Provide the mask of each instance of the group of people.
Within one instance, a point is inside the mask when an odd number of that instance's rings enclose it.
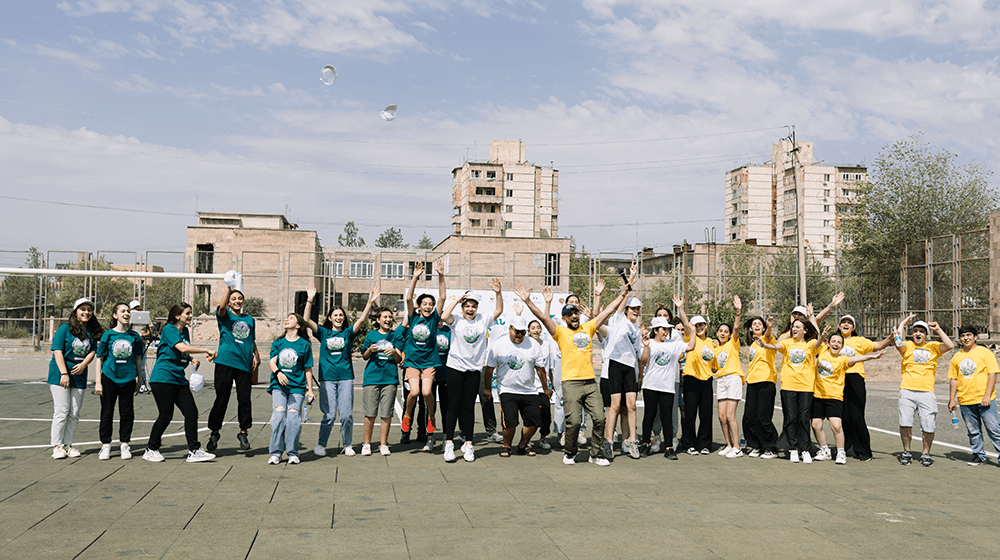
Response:
[[[575,464],[588,416],[590,424],[589,462],[606,467],[614,460],[614,443],[620,438],[622,454],[638,459],[662,452],[667,459],[712,453],[714,403],[725,441],[719,456],[774,459],[782,446],[793,463],[829,460],[845,465],[849,448],[859,461],[871,461],[872,451],[865,416],[866,395],[863,362],[881,357],[891,343],[902,356],[899,416],[903,466],[913,462],[910,446],[914,416],[920,420],[924,443],[919,463],[930,467],[937,406],[933,383],[939,357],[954,347],[938,323],[914,322],[911,341],[905,337],[911,314],[888,336],[875,342],[857,334],[854,317],[843,314],[836,329],[819,325],[844,296],[840,293],[816,315],[811,305],[794,307],[785,330],[777,334],[773,316],[742,319],[742,301],[734,296],[735,321],[718,325],[711,339],[705,316],[687,317],[681,297],[673,297],[676,320],[670,307],[659,304],[648,324],[641,322],[642,302],[630,293],[638,271],[634,265],[613,302],[601,307],[602,280],[595,287],[594,318],[575,295],[567,297],[558,318],[551,314],[552,292],[542,292],[545,309],[538,308],[527,289],[518,286],[514,314],[504,329],[495,327],[504,310],[500,279],[489,281],[496,301],[492,314],[479,313],[479,295],[468,292],[445,305],[447,287],[442,263],[437,262],[438,296],[415,293],[424,263],[417,263],[405,296],[406,312],[397,326],[394,310],[374,307],[380,292],[375,287],[352,325],[343,307],[331,306],[320,325],[310,319],[317,290],[310,288],[303,314],[289,313],[269,353],[271,412],[268,463],[298,463],[303,410],[318,393],[322,417],[314,455],[325,456],[335,421],[341,421],[341,454],[353,456],[354,371],[351,358],[354,344],[370,316],[374,323],[361,344],[363,436],[361,455],[372,455],[375,423],[379,419],[378,453],[389,456],[390,427],[403,368],[402,442],[407,443],[415,426],[425,437],[425,450],[434,451],[434,433],[442,426],[444,461],[475,461],[474,435],[476,400],[481,402],[485,427],[496,426],[492,389],[498,388],[501,430],[487,440],[502,444],[500,456],[535,455],[531,441],[538,433],[541,449],[552,448],[547,437],[554,431],[566,465]],[[218,351],[190,345],[191,305],[174,304],[162,329],[149,384],[159,412],[142,459],[159,462],[163,434],[177,407],[183,415],[189,462],[213,460],[234,384],[238,403],[238,448],[250,450],[252,372],[260,363],[254,318],[242,312],[244,298],[237,273],[230,273],[216,314],[220,335]],[[142,380],[144,343],[130,326],[130,305],[115,304],[110,329],[103,331],[89,299],[81,298],[53,338],[49,377],[54,407],[51,440],[54,459],[81,455],[73,446],[90,361],[97,359],[95,391],[101,398],[99,459],[110,459],[114,408],[118,403],[121,458],[130,459],[135,396]],[[982,429],[1000,450],[1000,421],[994,400],[997,362],[993,353],[978,345],[975,327],[959,328],[961,348],[951,361],[949,410],[961,409],[974,455],[970,465],[985,464]],[[199,353],[215,364],[215,400],[208,419],[209,439],[204,449],[198,439],[198,411],[185,371]],[[780,353],[781,438],[772,421],[779,380],[776,357]],[[602,341],[603,364],[598,378],[593,365],[593,338]],[[637,431],[636,401],[641,389],[644,405],[641,433]],[[318,374],[314,375],[311,336],[319,339]],[[740,400],[745,401],[741,441],[736,411]],[[824,421],[834,433],[834,449],[828,445]],[[746,372],[739,358],[744,346],[747,351]],[[675,448],[677,416],[682,432]],[[933,331],[941,342],[928,340]]]

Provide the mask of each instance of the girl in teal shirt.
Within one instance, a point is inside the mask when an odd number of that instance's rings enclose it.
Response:
[[[301,430],[301,412],[303,400],[313,398],[313,386],[312,368],[313,364],[312,347],[308,339],[305,323],[302,316],[292,312],[286,318],[284,325],[284,335],[273,342],[270,353],[270,369],[272,373],[268,391],[271,395],[273,412],[270,421],[272,432],[270,440],[268,464],[279,464],[283,452],[288,453],[288,464],[299,464],[298,441]]]
[[[409,433],[418,396],[422,396],[427,406],[427,435],[433,434],[435,427],[434,421],[435,405],[433,390],[436,369],[441,367],[440,359],[437,349],[437,331],[446,296],[446,289],[443,263],[439,259],[436,263],[439,296],[436,302],[431,294],[423,294],[415,298],[416,285],[424,270],[424,262],[415,263],[414,274],[406,294],[407,316],[405,323],[407,330],[403,344],[405,381],[411,386],[406,399],[406,404],[401,427],[403,432]]]
[[[129,328],[130,308],[126,303],[117,303],[114,308],[112,318],[114,326],[101,336],[97,349],[97,370],[95,374],[95,393],[101,397],[101,408],[99,430],[99,435],[102,445],[98,459],[103,460],[110,459],[110,447],[113,430],[114,407],[117,399],[119,408],[119,434],[121,459],[128,459],[132,457],[129,445],[134,422],[134,396],[138,391],[138,376],[144,345],[139,334]]]
[[[93,303],[88,298],[80,298],[75,302],[67,323],[60,326],[53,337],[51,346],[52,354],[47,381],[50,386],[54,409],[50,440],[53,447],[53,459],[80,457],[80,452],[71,446],[77,429],[82,401],[88,377],[87,368],[95,356],[96,341],[100,338],[103,330],[95,316]]]

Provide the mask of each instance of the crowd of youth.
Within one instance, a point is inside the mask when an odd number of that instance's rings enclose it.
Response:
[[[865,360],[879,359],[892,344],[902,357],[898,404],[903,466],[912,463],[911,442],[915,416],[922,430],[921,465],[930,466],[937,410],[934,382],[938,359],[955,346],[938,323],[915,322],[910,314],[885,339],[871,340],[856,333],[854,317],[843,314],[837,326],[821,327],[822,321],[844,298],[840,293],[816,315],[811,305],[794,307],[786,327],[778,334],[773,316],[743,318],[740,298],[734,297],[735,321],[718,325],[712,338],[706,317],[686,315],[683,299],[673,298],[677,319],[668,306],[659,303],[648,324],[641,321],[642,302],[630,294],[637,272],[636,266],[613,301],[602,307],[603,281],[596,282],[594,318],[575,294],[567,297],[558,317],[551,315],[552,293],[544,290],[545,310],[538,307],[524,287],[516,289],[515,315],[502,331],[494,327],[505,309],[498,278],[489,282],[497,303],[491,315],[479,313],[479,297],[469,292],[446,305],[445,271],[437,262],[438,296],[415,293],[424,266],[418,262],[406,294],[406,312],[397,326],[393,309],[373,309],[380,293],[375,287],[353,325],[342,307],[331,307],[320,325],[309,319],[317,291],[309,288],[304,314],[290,313],[269,352],[271,409],[268,464],[298,463],[303,409],[318,393],[322,417],[314,455],[325,456],[334,424],[340,420],[341,454],[353,455],[354,372],[351,357],[352,344],[370,317],[374,324],[361,344],[365,365],[362,382],[363,456],[372,454],[375,424],[379,420],[378,453],[390,455],[390,428],[403,369],[402,443],[408,443],[415,426],[426,451],[434,451],[440,409],[444,461],[475,461],[474,433],[476,402],[480,402],[488,442],[501,444],[500,456],[535,455],[531,441],[537,433],[542,450],[561,445],[564,465],[575,465],[588,419],[590,423],[588,462],[607,467],[614,458],[614,444],[619,440],[621,453],[637,460],[663,451],[666,460],[712,453],[715,400],[725,444],[717,453],[727,458],[775,459],[782,447],[792,463],[829,460],[845,465],[849,448],[860,462],[873,460],[866,418]],[[148,384],[158,409],[142,459],[163,462],[160,446],[175,407],[182,411],[189,463],[214,460],[233,386],[237,389],[238,448],[250,450],[252,372],[260,363],[254,318],[244,313],[239,274],[231,271],[216,315],[220,334],[218,352],[190,345],[191,305],[174,304],[161,331]],[[48,380],[54,404],[51,438],[54,459],[81,456],[73,444],[91,361],[96,360],[95,393],[101,397],[99,460],[111,458],[114,407],[118,404],[121,459],[130,459],[135,395],[145,383],[143,338],[130,328],[130,313],[139,302],[115,304],[107,331],[95,317],[93,301],[81,297],[53,338]],[[1000,452],[1000,421],[995,402],[996,356],[978,343],[976,327],[959,327],[960,348],[951,359],[949,410],[961,410],[974,456],[968,465],[986,464],[982,430]],[[208,420],[209,437],[204,449],[198,439],[198,411],[185,370],[202,353],[215,364],[215,398]],[[603,364],[598,378],[593,367],[593,338],[602,341]],[[780,438],[772,419],[779,390],[783,422]],[[311,336],[320,340],[318,375],[314,375]],[[637,430],[636,400],[641,389],[644,405],[641,432]],[[501,412],[498,432],[491,391],[497,387]],[[737,403],[744,400],[743,426],[736,418]],[[824,421],[834,434],[834,448],[827,443]],[[739,355],[746,350],[748,365],[745,372]],[[780,377],[775,361],[781,353]]]

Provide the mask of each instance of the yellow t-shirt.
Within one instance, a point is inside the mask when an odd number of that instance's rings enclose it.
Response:
[[[958,379],[957,394],[958,405],[972,405],[981,404],[987,387],[989,373],[1000,373],[1000,369],[995,355],[983,346],[977,344],[971,351],[959,350],[951,359],[948,375],[949,379]],[[996,391],[991,394],[990,400],[995,399]]]
[[[821,348],[817,361],[817,371],[814,389],[814,397],[824,399],[843,400],[845,381],[849,358],[842,353],[835,356],[831,353],[829,348],[825,343]]]
[[[783,354],[781,370],[781,390],[808,392],[813,392],[816,374],[815,358],[818,351],[811,341],[796,342],[794,338],[788,338],[778,343],[782,347],[779,351]]]
[[[852,357],[865,355],[874,351],[874,342],[864,337],[858,336],[851,336],[844,341],[844,346],[841,350],[840,355],[848,357]],[[847,373],[859,373],[864,380],[865,377],[864,362],[858,362],[853,365],[848,367]]]
[[[718,377],[736,374],[743,378],[744,374],[739,357],[740,346],[737,338],[731,336],[724,345],[714,345],[714,354],[719,368],[715,375]]]
[[[713,378],[713,371],[718,368],[714,352],[707,338],[703,339],[694,335],[696,339],[695,349],[686,354],[686,359],[683,374],[685,376],[692,376],[700,380],[707,380]],[[690,340],[690,336],[685,336],[685,343]]]
[[[595,376],[592,361],[592,343],[594,334],[596,330],[596,320],[590,320],[574,330],[557,324],[554,338],[560,349],[562,356],[562,365],[561,380],[594,380]]]
[[[936,341],[926,342],[923,346],[917,347],[913,342],[908,340],[904,344],[904,350],[901,363],[901,371],[902,375],[901,388],[912,391],[925,392],[934,391],[934,380],[939,358],[942,353],[940,349],[941,343]]]
[[[761,347],[757,342],[753,342],[750,347],[749,351],[748,368],[746,379],[747,383],[768,382],[777,383],[777,371],[775,365],[776,350],[768,349]],[[769,334],[763,341],[767,344],[775,344],[775,338]]]

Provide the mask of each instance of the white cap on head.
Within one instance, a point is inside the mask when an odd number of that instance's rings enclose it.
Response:
[[[707,320],[701,315],[697,315],[693,317],[689,321],[692,325],[696,325],[700,323],[703,323],[707,324]]]
[[[799,313],[804,316],[808,316],[808,311],[806,307],[804,306],[798,305],[800,306],[795,306],[792,311],[792,313]]]
[[[668,328],[673,328],[673,325],[664,317],[656,317],[651,320],[650,327],[652,329],[663,327]]]
[[[925,321],[919,320],[915,322],[914,322],[911,328],[912,329],[914,329],[919,326],[924,328],[927,332],[928,333],[930,333],[930,329],[928,325]]]
[[[840,321],[842,322],[845,320],[850,320],[852,324],[856,326],[856,322],[855,318],[851,315],[850,314],[846,314],[841,317]]]
[[[141,305],[139,301],[137,300],[133,300],[128,303],[130,309],[134,309],[140,306]]]
[[[626,305],[627,308],[637,307],[641,307],[642,305],[641,301],[636,297],[631,297],[627,300]]]
[[[521,316],[516,316],[509,321],[509,326],[514,329],[520,331],[526,331],[528,327],[527,319]]]
[[[75,310],[85,303],[89,304],[93,307],[94,306],[93,301],[92,302],[89,298],[83,297],[78,299],[74,302],[73,309]]]
[[[463,295],[463,298],[467,301],[474,301],[478,304],[481,300],[481,296],[478,296],[480,295],[474,293],[468,292]]]

